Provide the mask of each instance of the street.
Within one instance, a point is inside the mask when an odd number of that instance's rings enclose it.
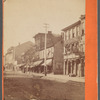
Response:
[[[51,80],[42,79],[42,78],[38,76],[28,77],[27,76],[25,77],[5,77],[5,73],[4,76],[4,96],[5,100],[84,100],[85,98],[85,83],[83,82],[78,82],[72,81],[70,80],[65,83],[58,82]],[[17,76],[17,74],[15,75]]]

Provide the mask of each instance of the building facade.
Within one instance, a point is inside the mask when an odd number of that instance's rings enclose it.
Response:
[[[54,46],[54,50],[53,61],[53,70],[54,74],[63,74],[63,42],[61,37],[61,40],[57,42]]]
[[[60,38],[60,37],[53,34],[52,33],[51,31],[48,31],[47,35],[47,39],[46,40],[47,40],[46,44],[47,42],[46,47],[46,54],[45,53],[44,45],[45,43],[45,33],[39,33],[34,36],[36,47],[36,51],[35,55],[37,56],[34,57],[34,61],[33,66],[35,66],[39,73],[40,72],[44,72],[44,64],[45,66],[44,60],[45,54],[46,56],[47,73],[48,72],[49,73],[53,72],[53,66],[54,52],[54,44],[61,39]]]
[[[63,46],[64,54],[64,59],[63,70],[63,74],[67,75],[80,76],[78,77],[84,76],[85,70],[85,17],[83,14],[80,18],[80,20],[73,24],[63,29],[62,28],[63,33],[64,47]]]
[[[8,67],[12,69],[14,65],[18,66],[16,65],[23,63],[22,55],[26,52],[32,47],[33,47],[33,43],[29,41],[22,44],[17,45],[19,46],[14,47],[10,47],[7,51],[7,52],[5,56],[5,63]]]

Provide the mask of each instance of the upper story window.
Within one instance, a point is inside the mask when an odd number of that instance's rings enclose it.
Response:
[[[69,32],[67,30],[66,36],[67,34],[67,41],[69,37],[68,36]]]
[[[65,40],[67,40],[67,30],[65,33]]]
[[[73,28],[72,31],[72,38],[76,37],[75,36],[75,28]]]
[[[79,26],[76,26],[76,36],[79,36]]]
[[[84,29],[82,29],[82,36],[85,35]]]
[[[70,39],[70,29],[68,32],[68,39]]]
[[[75,33],[72,33],[72,38],[74,38],[75,37]]]
[[[85,24],[86,23],[82,22],[82,37],[85,33]]]

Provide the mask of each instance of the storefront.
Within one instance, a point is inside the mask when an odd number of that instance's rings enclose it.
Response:
[[[83,56],[72,54],[68,55],[65,55],[64,58],[64,66],[65,64],[64,68],[65,74],[70,76],[74,76],[83,77],[85,72],[84,69],[85,71],[84,65],[85,67],[85,62],[84,58],[85,60],[84,56]]]
[[[53,66],[52,61],[52,59],[47,59],[46,62],[47,69],[47,73],[52,73]],[[43,63],[44,64],[41,64],[42,68],[43,72],[44,70],[45,63]]]

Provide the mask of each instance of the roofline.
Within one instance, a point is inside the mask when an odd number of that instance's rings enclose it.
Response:
[[[37,35],[42,34],[44,35],[46,33],[38,33],[34,36],[33,37],[34,39]]]
[[[32,37],[34,38],[38,35],[40,34],[45,35],[45,33],[38,33],[34,36]],[[55,37],[60,37],[60,34],[59,36],[55,36],[55,34],[54,33],[50,33]],[[49,34],[48,32],[47,35]]]
[[[79,21],[76,22],[72,24],[67,27],[66,26],[63,30],[62,28],[62,31],[65,31],[81,23],[80,19]]]

